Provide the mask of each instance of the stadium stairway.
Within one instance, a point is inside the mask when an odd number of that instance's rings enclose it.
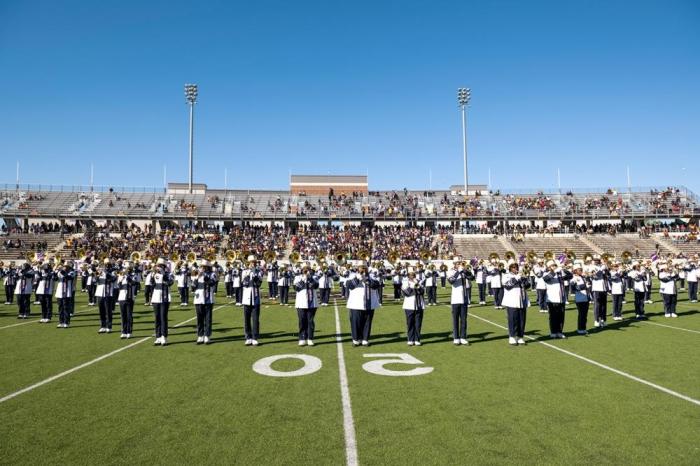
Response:
[[[674,240],[677,236],[664,237],[663,235],[659,235],[654,237],[654,239],[663,246],[670,250],[675,254],[683,253],[686,257],[693,254],[700,254],[700,243],[694,242],[686,242]]]
[[[648,258],[657,251],[657,246],[661,255],[668,255],[674,252],[666,245],[658,241],[655,237],[645,238],[639,238],[639,234],[618,234],[614,236],[604,235],[592,235],[587,238],[602,250],[607,253],[619,256],[624,251],[629,251],[634,255],[638,248],[640,257]]]
[[[63,240],[60,233],[44,233],[39,235],[22,233],[20,234],[10,234],[6,236],[2,236],[2,242],[9,240],[14,241],[18,239],[22,241],[22,247],[7,249],[4,246],[0,247],[0,260],[7,262],[7,261],[24,259],[28,252],[32,251],[30,245],[41,241],[47,243],[47,247],[44,253],[52,255]]]
[[[467,234],[455,234],[453,238],[455,247],[457,254],[466,259],[474,257],[483,258],[487,258],[491,253],[496,252],[499,256],[503,257],[506,252],[511,249],[502,242],[499,237],[495,235]]]
[[[511,249],[520,254],[525,254],[532,250],[539,256],[543,256],[546,251],[550,251],[556,255],[564,253],[565,250],[571,251],[575,254],[577,258],[582,258],[587,254],[594,254],[596,251],[578,237],[573,235],[564,234],[544,237],[533,235],[526,235],[522,241],[518,242],[508,241],[512,245]]]

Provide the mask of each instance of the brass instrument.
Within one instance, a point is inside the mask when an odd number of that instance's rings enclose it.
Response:
[[[196,261],[196,254],[193,252],[189,252],[186,256],[186,261],[190,263],[192,263]]]
[[[426,263],[432,258],[430,250],[424,249],[420,251],[419,256],[421,261]]]
[[[216,256],[213,252],[209,252],[204,256],[206,260],[210,262],[214,262],[216,260]]]
[[[134,251],[130,256],[131,261],[137,263],[141,261],[141,256],[140,252]]]
[[[369,261],[371,258],[369,250],[363,249],[358,252],[358,258],[361,260],[365,261]]]
[[[84,259],[86,255],[86,251],[82,248],[81,248],[77,250],[77,257],[82,260],[83,259]]]
[[[601,255],[601,261],[607,263],[608,263],[613,259],[613,255],[609,253],[606,252]]]
[[[28,262],[35,262],[37,258],[37,254],[35,252],[29,251],[31,252],[27,252],[25,258]]]
[[[584,262],[589,262],[593,260],[593,255],[589,253],[586,253],[584,256]]]
[[[632,253],[630,251],[626,250],[622,252],[621,257],[622,261],[625,263],[631,262],[632,257]]]
[[[340,265],[344,264],[346,260],[345,258],[345,254],[341,252],[335,254],[335,261]]]
[[[526,254],[526,256],[527,262],[532,263],[536,261],[537,259],[537,255],[534,250],[529,250]]]
[[[180,261],[181,259],[181,255],[176,252],[173,252],[170,257],[171,261],[176,262]]]
[[[568,259],[571,263],[572,262],[576,260],[576,254],[572,251],[567,251],[566,255],[567,261]]]
[[[543,256],[546,261],[549,261],[553,259],[554,255],[552,251],[548,250],[544,252]]]
[[[289,258],[290,263],[295,264],[300,261],[300,253],[297,251],[292,251],[294,252],[290,253]]]
[[[398,259],[399,261],[399,254],[397,251],[393,250],[391,251],[390,251],[387,257],[387,259],[390,263],[394,264]]]
[[[317,260],[320,262],[325,261],[325,260],[327,256],[327,252],[325,251],[320,251],[317,256]],[[271,250],[270,252],[272,252]]]
[[[235,260],[237,255],[236,251],[229,249],[225,252],[225,256],[227,260],[227,261],[231,262]]]
[[[276,259],[277,255],[276,251],[271,250],[267,250],[263,255],[263,257],[266,263],[270,263],[274,261]]]
[[[493,261],[494,260],[499,260],[500,258],[499,254],[495,252],[493,252],[489,254],[489,260]]]
[[[504,256],[505,259],[508,260],[514,260],[516,256],[515,252],[511,251],[507,251]]]

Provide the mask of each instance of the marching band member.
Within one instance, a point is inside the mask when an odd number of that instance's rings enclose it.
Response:
[[[543,279],[544,274],[548,271],[544,265],[544,258],[537,258],[537,264],[533,268],[533,272],[536,278],[535,282],[535,286],[537,295],[537,300],[541,313],[545,313],[548,312],[546,297],[546,284]]]
[[[15,263],[13,260],[8,266],[2,269],[1,273],[3,278],[3,282],[5,291],[6,300],[4,304],[9,305],[13,304],[14,300],[14,290],[16,285],[17,275],[17,271],[15,267]]]
[[[398,267],[396,267],[392,272],[392,278],[393,292],[394,300],[397,301],[401,299],[402,279]]]
[[[418,280],[413,269],[409,268],[407,278],[403,280],[402,289],[402,293],[404,297],[403,306],[406,315],[407,329],[408,346],[421,346],[420,338],[424,309],[425,309],[424,288],[423,283]]]
[[[59,323],[57,328],[68,328],[70,324],[70,318],[72,314],[72,306],[75,289],[75,281],[76,275],[72,268],[72,264],[69,262],[57,271],[56,276],[57,283],[56,287],[55,296],[57,299],[59,314]]]
[[[519,264],[511,259],[508,266],[508,271],[503,277],[503,282],[504,294],[502,303],[507,312],[508,328],[509,336],[508,343],[511,345],[525,345],[524,334],[526,319],[526,313],[529,302],[526,290],[530,288],[529,277],[521,275],[519,271]]]
[[[697,261],[698,256],[696,253],[691,260],[690,259],[684,268],[686,273],[686,277],[688,284],[688,298],[691,303],[695,303],[698,302],[697,294],[698,288],[698,276],[700,272]]]
[[[641,271],[639,262],[635,261],[632,264],[632,269],[628,275],[633,281],[635,317],[638,319],[644,318],[645,314],[644,308],[646,291],[646,282],[647,280],[646,271]]]
[[[27,319],[30,314],[30,297],[32,292],[32,288],[34,273],[29,263],[25,262],[18,273],[14,293],[17,297],[18,311],[18,319]]]
[[[242,298],[242,302],[244,313],[245,346],[258,346],[259,330],[260,304],[261,300],[260,293],[260,287],[262,283],[262,272],[258,266],[257,260],[253,254],[248,257],[248,267],[242,271],[241,276]]]
[[[87,282],[88,278],[88,268],[86,263],[82,263],[81,266],[80,276],[81,280],[81,292],[83,293],[87,292],[88,288]]]
[[[95,295],[98,299],[98,304],[100,319],[100,328],[97,333],[111,333],[112,329],[113,309],[111,301],[112,299],[113,285],[116,280],[115,276],[112,272],[111,264],[109,259],[105,257],[103,266],[96,275],[96,286]]]
[[[503,263],[497,262],[490,272],[491,282],[491,288],[493,292],[494,296],[494,303],[496,309],[501,309],[502,307],[503,290],[502,285],[502,275],[504,271],[502,267]]]
[[[278,280],[279,268],[276,261],[272,261],[268,268],[266,264],[267,274],[267,280],[268,284],[269,298],[276,301],[278,294]]]
[[[154,270],[155,268],[153,263],[150,263],[146,271],[144,285],[144,297],[146,306],[151,306],[151,301],[154,287],[153,282],[153,276],[155,272]]]
[[[313,342],[315,327],[314,319],[318,305],[318,301],[316,295],[316,291],[319,287],[319,281],[310,268],[308,264],[304,264],[299,274],[295,276],[293,284],[296,292],[295,307],[297,311],[299,331],[299,346],[314,346]]]
[[[446,266],[440,268],[439,275],[441,284],[441,288],[446,288],[447,271],[448,270]]]
[[[231,271],[232,289],[232,297],[235,297],[236,306],[242,306],[242,297],[241,276],[242,271],[240,265],[237,260],[232,264],[233,270]]]
[[[583,275],[583,266],[580,262],[573,265],[573,276],[571,280],[575,295],[575,301],[578,313],[577,326],[577,333],[580,335],[587,335],[587,320],[591,297],[589,281]]]
[[[426,292],[427,290],[428,301],[427,305],[432,306],[437,305],[437,273],[434,269],[433,265],[431,267],[425,274],[424,285]]]
[[[197,344],[209,344],[212,332],[212,322],[213,306],[215,302],[215,294],[216,274],[212,269],[211,263],[207,260],[203,260],[201,268],[193,276],[192,288],[194,293],[194,300],[197,324]]]
[[[678,292],[676,282],[679,278],[677,271],[675,269],[669,270],[668,264],[660,264],[658,267],[659,272],[660,290],[664,305],[664,316],[667,318],[671,317],[675,318],[678,317],[676,313],[677,293]]]
[[[485,278],[487,273],[487,269],[480,260],[475,270],[475,280],[478,288],[479,300],[479,305],[486,305],[486,282]]]
[[[278,289],[279,301],[281,305],[288,306],[289,289],[292,279],[291,273],[286,265],[283,265],[280,269],[279,273],[278,282]]]
[[[96,305],[96,299],[95,294],[97,286],[97,268],[95,264],[90,264],[87,270],[88,275],[86,281],[87,285],[88,301],[88,305],[92,306]]]
[[[52,319],[53,309],[52,303],[53,291],[53,284],[55,277],[54,272],[49,262],[45,262],[36,276],[39,276],[36,291],[36,296],[38,297],[41,308],[42,318],[39,323],[48,323]]]
[[[156,263],[155,269],[150,275],[150,283],[152,291],[150,302],[153,308],[155,319],[155,331],[156,339],[153,344],[164,346],[167,344],[168,329],[168,316],[171,299],[170,290],[174,280],[172,275],[166,267],[166,263],[163,258],[159,258]],[[149,282],[145,283],[148,287]]]
[[[368,347],[371,333],[371,327],[375,309],[379,306],[378,291],[380,285],[377,279],[373,275],[368,273],[367,265],[363,264],[358,267],[358,271],[349,276],[346,285],[348,292],[347,307],[350,311],[351,331],[353,343],[355,347],[361,344]]]
[[[226,294],[226,298],[231,298],[235,295],[233,293],[232,278],[233,266],[231,262],[226,262],[225,266],[224,277],[224,283]]]
[[[622,315],[622,307],[624,299],[624,281],[626,277],[626,273],[620,270],[620,264],[616,262],[612,264],[610,272],[610,286],[612,298],[613,312],[613,320],[618,321],[623,320]]]
[[[116,284],[118,290],[117,299],[120,308],[121,324],[121,339],[127,339],[131,338],[133,329],[133,317],[134,299],[136,288],[136,283],[134,278],[132,266],[128,263],[125,263],[122,270],[118,272]]]
[[[646,272],[646,285],[645,304],[653,304],[652,296],[652,292],[653,278],[654,272],[651,267],[652,263],[649,260],[645,266]]]
[[[187,306],[189,303],[189,279],[188,268],[184,263],[179,266],[181,267],[176,268],[175,275],[176,280],[181,302],[179,306]]]
[[[322,269],[319,273],[318,278],[320,298],[321,306],[328,306],[329,301],[331,292],[333,278],[334,274],[332,270],[326,266],[324,266],[325,270]]]
[[[467,334],[467,316],[468,310],[467,289],[466,282],[474,279],[473,274],[465,268],[461,260],[455,256],[453,263],[453,267],[448,274],[448,281],[452,287],[451,296],[452,319],[453,327],[453,341],[454,345],[468,345]]]
[[[565,289],[564,281],[569,280],[572,276],[570,272],[561,268],[554,260],[547,261],[548,272],[543,275],[543,279],[547,285],[546,294],[549,314],[550,338],[566,339],[563,331],[565,315],[564,313],[565,301]]]
[[[601,263],[601,259],[599,255],[595,255],[592,277],[592,284],[591,288],[593,295],[595,327],[604,327],[607,319],[607,294],[609,290],[608,277],[609,279],[609,271],[606,265]]]

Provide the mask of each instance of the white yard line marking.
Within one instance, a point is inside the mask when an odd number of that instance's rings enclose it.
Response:
[[[337,349],[339,370],[339,376],[343,414],[343,421],[345,442],[346,458],[346,464],[349,466],[358,466],[358,458],[356,436],[347,376],[343,350],[341,329],[337,302],[334,298]]]
[[[15,327],[33,323],[36,323],[40,321],[40,319],[32,319],[34,320],[29,320],[27,321],[0,327],[0,330]],[[83,306],[79,309],[84,309],[81,311],[75,312],[74,315],[80,314],[86,311],[89,306],[85,305],[87,306]],[[54,313],[57,314],[57,312]]]
[[[542,341],[538,341],[534,338],[526,335],[525,337],[531,340],[550,348],[571,356],[622,376],[650,387],[694,404],[700,406],[700,400],[695,399],[641,378],[617,369],[611,367],[596,361],[556,346]],[[497,327],[507,330],[507,327],[501,325],[469,312],[470,316],[474,317]]]
[[[700,331],[682,328],[663,324],[652,322],[648,320],[640,321],[649,324],[659,326],[683,331],[700,334]]]
[[[151,339],[153,337],[145,337],[132,343],[77,366],[55,375],[29,386],[10,394],[0,398],[0,403],[7,401],[20,395],[40,387],[65,376],[103,360],[108,358],[125,350],[129,349],[146,341]],[[175,325],[173,328],[177,328],[195,319],[196,317],[190,318]],[[215,310],[225,307],[229,303],[216,307]]]

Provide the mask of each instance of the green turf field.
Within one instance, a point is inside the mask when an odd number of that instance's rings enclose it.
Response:
[[[700,464],[700,305],[687,303],[687,294],[679,294],[678,319],[664,319],[659,302],[646,306],[649,321],[630,321],[632,302],[625,305],[625,320],[584,337],[575,335],[575,307],[570,305],[566,324],[570,339],[553,341],[539,338],[548,334],[547,315],[530,308],[526,331],[536,340],[521,348],[507,345],[505,311],[488,306],[470,307],[469,330],[471,346],[452,346],[449,306],[428,307],[424,317],[422,347],[406,346],[404,312],[388,298],[376,314],[371,347],[353,348],[349,341],[349,324],[344,302],[338,301],[344,360],[353,424],[345,423],[334,306],[318,309],[316,347],[297,347],[295,310],[266,302],[261,312],[261,347],[243,346],[242,309],[226,302],[220,291],[214,314],[214,345],[196,346],[194,310],[173,305],[170,314],[171,333],[168,347],[153,347],[151,310],[139,295],[135,319],[135,339],[119,340],[118,305],[113,334],[98,335],[98,308],[86,306],[86,294],[79,293],[71,329],[56,329],[57,317],[49,324],[16,320],[16,306],[0,306],[0,464],[293,464],[345,464],[348,433],[355,436],[359,464]],[[263,357],[292,354],[313,355],[323,366],[312,374],[289,377],[262,376],[251,368]],[[423,364],[388,363],[384,369],[396,371],[433,367],[428,374],[396,377],[367,372],[362,365],[377,359],[406,359],[408,354]],[[290,357],[271,364],[273,371],[291,371],[312,367]],[[32,305],[35,320],[40,307]]]

